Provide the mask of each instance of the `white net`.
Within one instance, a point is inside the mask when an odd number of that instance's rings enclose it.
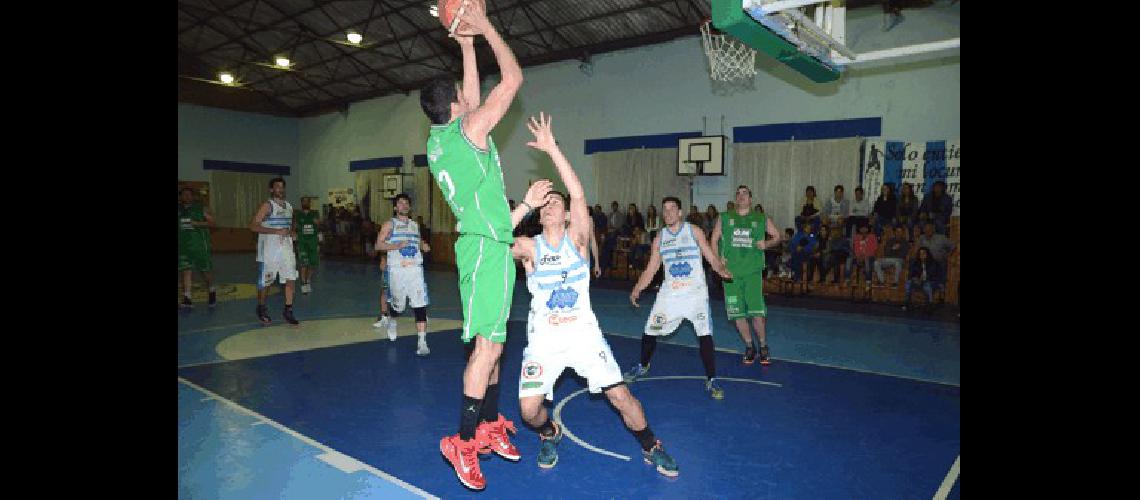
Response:
[[[754,77],[756,73],[755,62],[756,51],[738,40],[714,31],[709,20],[701,25],[702,40],[704,49],[709,61],[710,76],[713,80],[727,82]]]

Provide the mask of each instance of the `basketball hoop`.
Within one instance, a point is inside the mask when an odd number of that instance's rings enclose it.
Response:
[[[706,20],[700,27],[702,35],[702,44],[709,60],[710,76],[713,80],[725,82],[750,78],[756,75],[755,60],[756,50],[736,39],[719,32],[712,25],[711,20]]]

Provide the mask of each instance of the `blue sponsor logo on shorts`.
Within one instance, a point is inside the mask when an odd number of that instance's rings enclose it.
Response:
[[[409,245],[404,247],[399,250],[400,255],[407,257],[414,257],[417,253],[417,246],[413,245]]]

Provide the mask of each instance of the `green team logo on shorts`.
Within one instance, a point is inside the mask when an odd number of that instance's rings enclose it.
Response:
[[[527,389],[538,388],[542,387],[542,382],[525,382],[521,385],[522,389]]]
[[[652,323],[650,327],[651,330],[662,330],[663,326],[666,322],[666,317],[663,313],[659,313],[653,317]]]
[[[532,361],[523,366],[523,378],[530,379],[539,378],[542,374],[542,369],[541,365]]]

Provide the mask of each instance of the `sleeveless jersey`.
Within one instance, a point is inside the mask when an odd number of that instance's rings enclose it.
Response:
[[[764,251],[756,247],[757,241],[764,241],[766,230],[766,215],[753,211],[743,216],[734,211],[721,213],[721,225],[722,235],[719,244],[719,252],[726,258],[728,270],[734,274],[746,274],[762,272],[765,266],[765,260]]]
[[[505,193],[505,185],[498,152],[492,138],[487,136],[487,150],[476,147],[465,135],[462,129],[463,116],[448,124],[431,126],[427,143],[427,152],[429,168],[443,196],[457,219],[457,232],[484,236],[504,243],[513,243],[509,206]]]
[[[302,211],[296,214],[297,229],[299,242],[316,242],[318,238],[316,222],[320,213],[314,210],[308,212]]]
[[[283,252],[292,253],[292,237],[279,235],[258,233],[257,262],[277,261],[283,258]],[[293,215],[293,208],[289,202],[282,200],[279,204],[270,198],[268,202],[271,208],[269,213],[261,223],[261,227],[276,229],[290,229]]]
[[[192,222],[206,222],[204,209],[201,204],[195,203],[188,207],[184,207],[179,203],[179,239],[180,245],[184,248],[190,248],[204,245],[208,246],[209,240],[209,233],[207,228],[193,226]]]
[[[418,224],[410,219],[402,221],[398,218],[392,218],[392,230],[385,243],[390,243],[410,242],[405,248],[387,251],[387,261],[390,268],[399,268],[422,265],[423,257],[419,249],[421,239]]]
[[[659,250],[664,268],[664,278],[660,290],[660,294],[690,294],[703,300],[707,298],[707,287],[700,249],[693,235],[691,223],[683,222],[677,233],[673,233],[667,226],[661,229]]]
[[[527,341],[545,343],[565,341],[569,336],[582,331],[578,327],[598,324],[592,308],[589,292],[590,268],[587,261],[579,255],[568,234],[564,234],[557,249],[551,247],[541,234],[535,237],[534,272],[527,274],[527,286],[532,296]]]

